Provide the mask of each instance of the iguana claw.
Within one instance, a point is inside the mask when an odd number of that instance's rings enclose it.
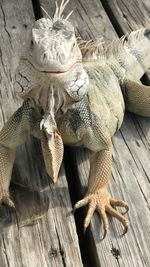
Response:
[[[6,192],[2,192],[4,193],[0,193],[0,203],[2,203],[13,209],[15,209],[15,206],[13,202],[10,198],[8,193]]]
[[[92,217],[95,210],[99,213],[103,222],[103,224],[104,234],[102,239],[104,239],[107,233],[109,226],[108,220],[106,212],[110,214],[114,217],[118,219],[123,225],[124,226],[124,230],[123,235],[127,232],[128,228],[128,221],[122,214],[112,207],[113,206],[117,206],[124,207],[128,212],[128,207],[127,203],[121,200],[116,200],[112,198],[107,190],[108,189],[100,189],[98,192],[89,194],[84,198],[82,200],[78,201],[74,207],[74,211],[79,208],[84,206],[88,204],[89,206],[88,211],[86,217],[84,221],[84,232],[85,232],[90,223]]]

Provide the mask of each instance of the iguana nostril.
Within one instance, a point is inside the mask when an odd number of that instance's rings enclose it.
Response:
[[[43,58],[45,61],[46,57],[46,53],[43,54]]]
[[[43,53],[41,58],[43,63],[46,64],[53,60],[52,54],[50,52],[48,53],[45,52]]]
[[[48,60],[48,58],[47,53],[43,53],[41,59],[41,61],[45,63],[45,65]]]

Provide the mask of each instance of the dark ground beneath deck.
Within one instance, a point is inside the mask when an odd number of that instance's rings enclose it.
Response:
[[[124,199],[129,203],[130,212],[126,215],[130,222],[129,232],[121,238],[122,228],[119,222],[109,216],[110,230],[105,240],[101,241],[102,231],[101,221],[97,214],[94,215],[90,227],[85,235],[83,235],[83,222],[86,212],[86,208],[80,210],[74,215],[70,212],[73,204],[85,194],[88,180],[89,168],[89,152],[82,149],[65,148],[64,164],[61,169],[59,181],[55,186],[51,184],[45,171],[39,142],[31,137],[25,145],[18,149],[13,175],[13,179],[10,191],[16,205],[16,211],[12,212],[4,207],[0,207],[0,267],[48,267],[62,267],[82,266],[87,267],[145,266],[150,267],[150,186],[149,182],[150,172],[150,120],[127,113],[121,129],[113,139],[113,168],[110,183],[110,191],[114,197]],[[1,72],[0,81],[0,128],[21,103],[15,98],[12,85],[15,69],[27,38],[30,25],[34,20],[42,17],[43,13],[40,6],[44,7],[50,15],[54,12],[55,5],[54,1],[44,0],[21,0],[0,0],[0,31],[1,35],[0,44],[0,64]],[[73,13],[71,19],[76,28],[77,35],[87,40],[95,40],[102,36],[106,44],[128,32],[143,27],[150,27],[150,0],[91,0],[71,0],[66,9],[67,14],[73,9]],[[143,82],[150,84],[148,75],[143,77]]]

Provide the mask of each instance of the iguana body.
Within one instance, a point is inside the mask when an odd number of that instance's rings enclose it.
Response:
[[[63,144],[82,146],[89,148],[92,152],[88,191],[85,197],[75,205],[75,209],[85,205],[89,204],[88,212],[84,223],[84,228],[86,229],[95,210],[99,212],[104,224],[104,236],[108,228],[108,222],[106,211],[121,221],[124,227],[124,232],[127,231],[128,222],[125,217],[113,208],[113,206],[121,206],[128,210],[127,204],[123,201],[112,198],[107,189],[108,185],[108,181],[111,174],[112,148],[111,138],[120,127],[123,120],[125,105],[127,109],[139,115],[150,116],[150,103],[149,98],[150,92],[150,88],[142,85],[139,81],[142,76],[150,66],[150,30],[146,29],[134,32],[118,41],[114,43],[106,49],[102,49],[98,43],[94,43],[81,47],[81,52],[75,39],[74,29],[67,19],[63,19],[61,15],[68,1],[63,1],[59,9],[57,6],[53,20],[47,19],[42,19],[36,22],[32,30],[32,37],[31,46],[21,60],[16,77],[16,87],[20,94],[25,100],[22,106],[8,121],[0,133],[0,197],[1,201],[10,206],[14,205],[9,196],[9,188],[16,147],[24,142],[29,134],[41,139],[43,154],[47,171],[51,178],[56,182],[63,155]],[[124,98],[121,90],[123,88]]]

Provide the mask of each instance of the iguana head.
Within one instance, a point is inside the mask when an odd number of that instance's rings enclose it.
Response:
[[[75,35],[75,31],[73,26],[68,20],[68,15],[65,19],[62,15],[62,13],[66,5],[70,1],[62,2],[59,8],[56,3],[56,10],[54,15],[52,19],[50,18],[43,18],[36,21],[32,29],[31,34],[31,42],[29,52],[29,60],[38,71],[49,73],[50,75],[57,76],[64,74],[70,70],[76,66],[74,65],[81,63],[82,59],[81,52],[78,46]]]
[[[20,93],[20,96],[25,96],[34,87],[40,87],[44,79],[44,86],[48,80],[49,81],[55,83],[57,82],[57,87],[59,87],[59,83],[61,83],[61,89],[64,85],[65,90],[69,93],[69,95],[77,100],[81,98],[86,93],[87,89],[88,78],[86,73],[83,68],[82,63],[82,55],[79,47],[76,40],[74,27],[68,20],[68,19],[72,12],[65,18],[62,14],[69,0],[62,0],[59,8],[56,2],[56,10],[53,18],[42,18],[36,21],[31,30],[28,49],[26,54],[22,57],[18,68],[18,72],[16,76],[16,91]]]

